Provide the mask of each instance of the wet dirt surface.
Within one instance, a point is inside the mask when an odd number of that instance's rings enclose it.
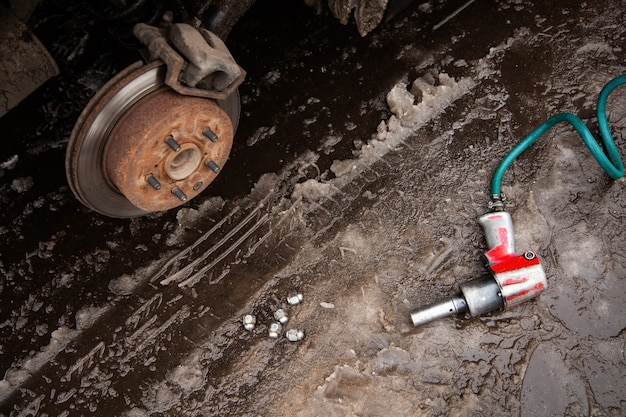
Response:
[[[516,0],[496,3],[477,1],[436,30],[432,29],[463,2],[420,2],[367,37],[295,2],[285,3],[284,15],[260,1],[229,37],[229,47],[249,76],[241,90],[242,117],[229,163],[205,194],[176,211],[129,220],[109,219],[88,211],[75,200],[64,179],[64,148],[75,117],[99,84],[134,58],[96,59],[92,55],[112,56],[107,36],[92,36],[79,60],[69,59],[77,45],[62,37],[56,58],[66,72],[0,120],[11,137],[1,151],[0,286],[0,414],[9,416],[148,415],[351,416],[522,415],[621,416],[626,412],[625,299],[624,180],[609,180],[571,129],[560,125],[534,145],[507,171],[503,186],[514,221],[517,251],[537,250],[548,276],[548,289],[537,299],[511,310],[471,319],[449,318],[415,330],[410,323],[410,310],[456,293],[459,284],[487,272],[481,257],[487,248],[477,219],[487,211],[492,170],[511,147],[550,115],[567,110],[578,115],[595,131],[595,100],[604,83],[626,71],[624,2],[598,0],[577,5]],[[607,106],[612,133],[622,151],[626,132],[626,88],[613,93]],[[279,306],[290,316],[285,328],[304,330],[303,341],[268,338],[268,329]],[[246,332],[240,320],[248,313],[256,314],[257,327]],[[285,298],[296,291],[304,294],[301,304],[289,305]],[[77,9],[84,25],[98,26]]]

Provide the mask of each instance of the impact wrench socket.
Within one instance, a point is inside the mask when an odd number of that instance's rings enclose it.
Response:
[[[453,315],[469,312],[471,316],[476,316],[493,311],[509,309],[537,296],[548,286],[544,270],[536,253],[532,251],[528,251],[519,256],[515,252],[512,219],[508,212],[501,211],[487,214],[481,217],[479,221],[484,230],[489,250],[485,254],[491,274],[470,281],[460,285],[460,294],[415,310],[411,314],[411,318],[415,326],[420,326],[435,320]]]

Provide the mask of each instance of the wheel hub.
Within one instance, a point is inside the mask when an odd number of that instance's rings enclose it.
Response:
[[[216,177],[218,173],[209,167],[211,160],[218,168],[225,164],[231,149],[233,134],[232,124],[227,114],[213,101],[195,97],[183,96],[164,86],[151,94],[124,114],[113,130],[107,143],[104,154],[106,172],[110,181],[136,207],[148,211],[162,211],[176,207],[201,193]],[[202,132],[213,132],[215,143]],[[160,185],[155,188],[156,181]]]
[[[102,88],[82,113],[72,133],[67,151],[66,168],[69,183],[77,198],[89,208],[111,217],[132,217],[174,208],[197,196],[212,182],[228,159],[239,114],[239,99],[235,93],[223,101],[181,95],[164,85],[165,66],[157,62],[143,66],[139,65],[131,66]]]

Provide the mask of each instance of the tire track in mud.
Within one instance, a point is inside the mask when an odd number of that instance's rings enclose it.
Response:
[[[368,146],[347,175],[341,175],[319,200],[307,198],[307,194],[293,202],[285,197],[287,189],[294,188],[299,178],[297,172],[280,178],[284,183],[245,210],[230,213],[194,248],[199,254],[184,250],[163,265],[175,266],[185,257],[188,263],[180,269],[162,269],[149,279],[150,283],[139,288],[131,299],[112,305],[98,322],[76,335],[70,343],[21,386],[15,387],[7,402],[13,404],[13,410],[6,410],[11,416],[60,415],[79,415],[105,411],[116,416],[132,408],[144,407],[174,415],[175,408],[196,409],[199,404],[218,413],[230,408],[234,413],[244,400],[240,396],[241,388],[253,389],[258,380],[244,377],[251,372],[261,375],[272,359],[241,363],[241,355],[264,346],[271,349],[273,343],[265,337],[261,341],[242,332],[238,319],[249,300],[258,305],[275,305],[275,288],[281,284],[273,279],[273,271],[277,271],[295,254],[303,238],[312,233],[315,241],[331,232],[355,206],[354,202],[361,196],[362,190],[380,178],[388,154],[398,150],[405,138]],[[201,385],[189,395],[181,387],[189,377],[173,378],[172,374],[190,357],[204,369]],[[445,97],[447,103],[420,121],[425,124],[442,113],[451,103],[469,91],[464,86],[457,97]],[[232,291],[233,280],[223,280],[228,274],[245,287],[245,291]],[[147,399],[155,388],[161,393],[151,400]],[[216,392],[212,395],[206,394],[210,387]],[[163,380],[153,375],[169,375]],[[153,283],[165,275],[158,286]],[[293,350],[296,345],[281,348]],[[178,286],[166,285],[178,281]],[[217,302],[203,302],[211,298]],[[261,296],[253,297],[260,290]]]
[[[62,416],[87,414],[105,410],[109,414],[118,415],[130,409],[143,407],[170,415],[183,415],[181,407],[187,410],[233,411],[249,400],[240,398],[241,388],[252,390],[266,367],[277,361],[256,350],[274,348],[274,342],[242,333],[239,317],[253,305],[259,309],[276,303],[277,288],[284,284],[271,278],[298,250],[305,237],[319,241],[342,222],[366,189],[384,176],[386,161],[400,149],[413,147],[408,138],[416,131],[441,115],[451,104],[471,91],[478,83],[468,78],[454,84],[461,87],[451,95],[446,95],[436,108],[424,106],[425,114],[393,138],[367,144],[348,172],[332,180],[321,199],[298,198],[294,201],[286,198],[302,179],[301,167],[315,163],[305,157],[286,168],[277,181],[278,186],[242,210],[236,206],[193,244],[165,262],[158,271],[129,297],[116,300],[93,326],[80,332],[61,351],[33,373],[27,382],[13,388],[1,409],[11,416],[57,415]],[[191,369],[184,360],[195,362],[203,370],[196,386],[188,393],[183,385],[194,377],[172,377],[177,368]],[[245,362],[246,354],[262,358],[257,362]],[[280,344],[279,349],[288,352],[297,348]],[[161,398],[147,400],[156,388]],[[487,67],[493,57],[487,56],[482,66]],[[505,49],[512,44],[509,40],[499,47]]]
[[[377,188],[387,169],[394,165],[394,158],[402,159],[401,155],[414,154],[423,144],[409,137],[418,129],[430,123],[459,98],[470,92],[478,83],[466,84],[459,96],[451,99],[440,109],[411,130],[395,142],[389,141],[376,146],[362,158],[354,161],[349,173],[327,183],[313,183],[313,189],[317,185],[323,188],[324,196],[318,199],[311,199],[297,209],[304,220],[314,242],[321,245],[333,235],[344,223],[354,221],[349,217],[366,204],[364,195],[368,190]],[[192,399],[182,399],[178,404],[191,415],[221,415],[225,414],[256,415],[263,405],[249,395],[264,378],[268,378],[268,368],[276,369],[298,350],[300,346],[271,341],[259,334],[256,342],[251,342],[238,323],[229,326],[221,332],[222,336],[230,334],[230,339],[221,339],[229,351],[240,350],[235,358],[226,354],[220,361],[227,364],[227,372],[213,373],[206,380],[204,402],[199,397]],[[257,311],[268,305],[274,305],[281,294],[281,284],[269,281],[265,290],[254,302]],[[437,167],[427,167],[419,176],[438,178]],[[493,55],[487,57],[487,61],[512,44],[512,38],[493,50]],[[445,147],[442,137],[435,137],[430,143],[435,148]],[[209,345],[204,345],[191,355],[204,357],[202,352],[210,349]],[[488,62],[476,71],[486,70]],[[423,154],[417,159],[429,160]],[[473,120],[471,114],[463,121]],[[437,150],[425,150],[430,155]],[[518,36],[525,36],[527,32],[521,32]],[[245,341],[241,345],[241,333]],[[251,310],[242,309],[241,314]],[[378,202],[385,205],[393,202]],[[311,194],[317,195],[314,189]]]
[[[251,336],[242,329],[240,322],[222,329],[221,335],[230,334],[230,338],[222,341],[227,344],[226,350],[239,352],[233,358],[228,355],[220,360],[227,364],[226,371],[219,373],[210,372],[206,385],[207,397],[193,399],[181,398],[181,408],[191,415],[256,415],[260,407],[269,405],[259,403],[259,398],[253,395],[242,395],[242,392],[253,393],[257,386],[300,349],[306,349],[307,342],[302,346],[285,341],[284,337],[278,341],[268,340],[265,327]],[[375,163],[362,165],[362,169],[355,170],[343,187],[334,187],[323,197],[298,207],[299,215],[303,217],[311,235],[310,240],[316,245],[322,246],[347,222],[352,222],[357,211],[371,203],[364,195],[369,189],[374,190],[381,185],[380,180],[384,178],[391,162],[402,154],[413,152],[410,142],[386,151]],[[285,294],[285,287],[289,289],[290,283],[270,281],[260,296],[253,301],[255,308],[241,310],[239,317],[250,311],[267,311],[267,306],[277,306],[276,300]],[[195,357],[205,357],[204,352],[210,350],[208,345],[200,347],[189,356]],[[300,279],[296,279],[301,285],[305,283]]]
[[[108,306],[106,311],[94,325],[82,331],[73,330],[58,342],[53,338],[50,345],[60,345],[58,349],[48,345],[48,362],[29,368],[27,359],[21,370],[31,373],[23,382],[6,390],[1,410],[9,415],[28,416],[45,412],[51,415],[66,415],[70,409],[74,413],[93,412],[98,409],[112,411],[116,408],[107,406],[133,385],[126,380],[143,380],[144,368],[149,375],[155,369],[175,367],[179,360],[168,352],[186,352],[200,342],[187,336],[195,334],[199,338],[207,336],[186,328],[197,326],[207,331],[232,315],[232,310],[240,302],[249,297],[251,293],[239,293],[230,301],[228,296],[219,300],[220,307],[205,303],[198,294],[210,296],[211,292],[227,293],[229,284],[222,280],[264,246],[283,238],[293,225],[288,224],[294,211],[280,209],[287,203],[282,197],[285,191],[277,187],[266,195],[260,202],[248,209],[238,206],[223,218],[196,246],[202,251],[200,256],[182,251],[180,258],[169,262],[130,297],[120,299]],[[194,274],[182,283],[189,287],[194,287],[190,280],[205,277],[202,290],[158,285],[149,282],[170,271],[177,262],[183,264],[181,271]],[[182,262],[184,256],[189,256],[190,263],[186,265]],[[255,285],[250,285],[249,291],[254,291]]]

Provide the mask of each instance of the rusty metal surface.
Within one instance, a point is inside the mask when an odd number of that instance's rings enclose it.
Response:
[[[157,72],[164,72],[164,67],[156,62],[150,65],[143,66],[139,63],[134,64],[124,70],[111,80],[94,96],[80,116],[71,134],[66,153],[66,173],[69,185],[77,198],[86,206],[102,214],[114,217],[128,217],[144,215],[146,212],[132,205],[125,197],[115,190],[105,178],[102,157],[106,138],[125,109],[121,104],[125,103],[127,108],[133,104],[128,93],[124,94],[123,89],[130,89],[134,86],[128,83],[146,73],[153,73],[155,82],[149,83],[155,89],[161,86],[154,83],[159,79]],[[120,95],[125,95],[124,100],[119,99]]]
[[[195,97],[182,96],[164,86],[141,100],[121,118],[112,132],[104,152],[105,168],[111,181],[132,204],[146,211],[163,211],[179,206],[183,202],[171,191],[177,186],[190,200],[200,193],[219,175],[206,165],[211,161],[222,167],[226,163],[232,145],[233,127],[230,118],[214,101]],[[170,148],[164,141],[169,137],[173,138],[181,147],[177,150]],[[162,185],[156,190],[145,179],[151,175]],[[209,127],[217,137],[215,143],[202,133]]]
[[[169,27],[160,28],[140,23],[134,27],[134,34],[149,50],[151,59],[158,59],[166,63],[167,69],[165,83],[180,94],[185,95],[224,100],[231,95],[241,84],[245,78],[246,72],[236,64],[224,43],[216,36],[205,30],[197,30],[187,24],[176,24]]]
[[[164,86],[165,66],[159,60],[143,66],[138,62],[121,72],[101,89],[84,110],[78,120],[71,135],[66,154],[66,173],[70,187],[78,199],[85,205],[95,211],[111,217],[134,217],[148,214],[151,210],[145,210],[133,204],[111,181],[108,177],[104,159],[105,148],[109,138],[117,123],[132,107],[146,96]],[[239,94],[233,94],[226,100],[218,102],[219,107],[223,108],[233,122],[235,129],[239,114]]]
[[[233,85],[235,81],[241,80],[242,70],[236,63],[223,41],[214,34],[207,30],[202,28],[197,29],[187,24],[173,24],[170,31],[170,40],[176,49],[182,53],[188,61],[182,80],[190,87],[195,87],[208,76],[213,76],[211,87],[219,91]]]

